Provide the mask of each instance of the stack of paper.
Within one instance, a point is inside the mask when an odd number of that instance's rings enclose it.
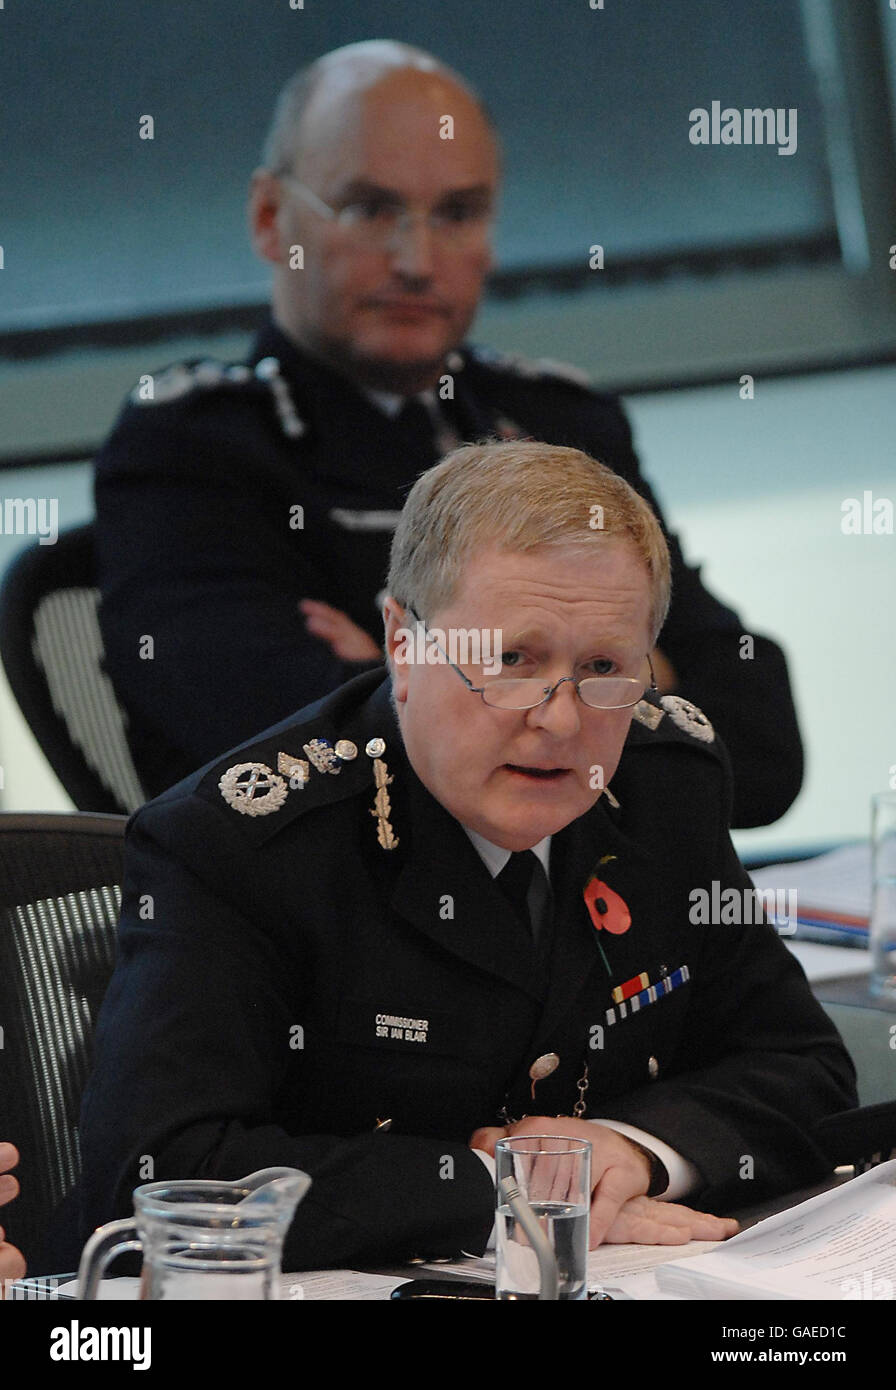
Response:
[[[794,935],[799,939],[867,947],[871,902],[871,877],[870,844],[866,842],[840,848],[812,859],[768,866],[751,873],[756,889],[775,894],[775,923],[782,935]]]

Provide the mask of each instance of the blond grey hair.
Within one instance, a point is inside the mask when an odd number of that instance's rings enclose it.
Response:
[[[651,507],[632,487],[610,469],[578,449],[533,442],[514,441],[505,443],[485,442],[461,446],[419,477],[407,498],[393,538],[387,592],[405,608],[411,607],[426,621],[452,600],[468,561],[479,551],[495,548],[510,552],[524,552],[553,547],[579,546],[584,552],[613,535],[630,539],[647,571],[651,590],[650,618],[654,642],[668,611],[671,585],[669,551],[662,529]]]

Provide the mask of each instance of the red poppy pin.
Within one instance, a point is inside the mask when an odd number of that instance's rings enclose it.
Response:
[[[627,931],[631,924],[630,912],[623,898],[598,877],[595,870],[589,877],[585,886],[583,896],[593,925],[597,931],[604,929],[614,935],[619,935]],[[612,980],[613,975],[599,936],[595,936],[595,940],[609,978]],[[597,864],[598,869],[615,858],[615,855],[606,855]]]
[[[629,910],[622,897],[593,874],[587,882],[584,892],[584,899],[594,926],[597,930],[604,929],[614,935],[624,934],[632,924]]]

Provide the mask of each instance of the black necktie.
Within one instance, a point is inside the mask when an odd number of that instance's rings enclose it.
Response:
[[[397,417],[400,426],[410,442],[415,453],[421,458],[432,459],[438,457],[433,420],[428,409],[417,397],[406,400]]]
[[[406,400],[397,417],[403,429],[412,442],[412,446],[420,456],[436,459],[457,446],[461,441],[435,400],[429,406],[417,396]]]
[[[531,849],[521,852],[513,852],[504,867],[496,877],[495,881],[512,905],[518,917],[533,937],[537,936],[537,916],[534,924],[530,903],[530,897],[535,873],[539,874],[540,880],[544,880],[544,874],[537,857]]]

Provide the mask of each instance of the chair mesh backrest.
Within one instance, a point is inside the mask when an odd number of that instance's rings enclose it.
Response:
[[[44,673],[55,713],[64,721],[72,742],[78,747],[89,766],[125,810],[133,811],[146,800],[130,755],[127,738],[127,716],[118,703],[111,681],[102,669],[103,647],[97,613],[100,593],[95,589],[70,587],[48,593],[38,604],[33,615],[34,631],[32,649],[35,660]]]
[[[73,1187],[81,1170],[77,1128],[81,1097],[90,1068],[95,1020],[113,968],[121,881],[124,817],[77,815],[70,816],[0,816],[0,1042],[0,1138],[14,1142],[20,1150],[21,1196],[3,1212],[2,1222],[11,1238],[32,1257],[42,1246],[51,1212]]]
[[[7,914],[15,966],[20,981],[24,1014],[31,1026],[22,1030],[29,1080],[34,1090],[40,1128],[49,1161],[47,1177],[54,1206],[76,1182],[80,1167],[77,1134],[74,1126],[88,1070],[94,1017],[85,966],[94,980],[98,969],[108,978],[114,962],[114,933],[122,899],[118,886],[105,885],[101,888],[33,902],[13,909]]]

